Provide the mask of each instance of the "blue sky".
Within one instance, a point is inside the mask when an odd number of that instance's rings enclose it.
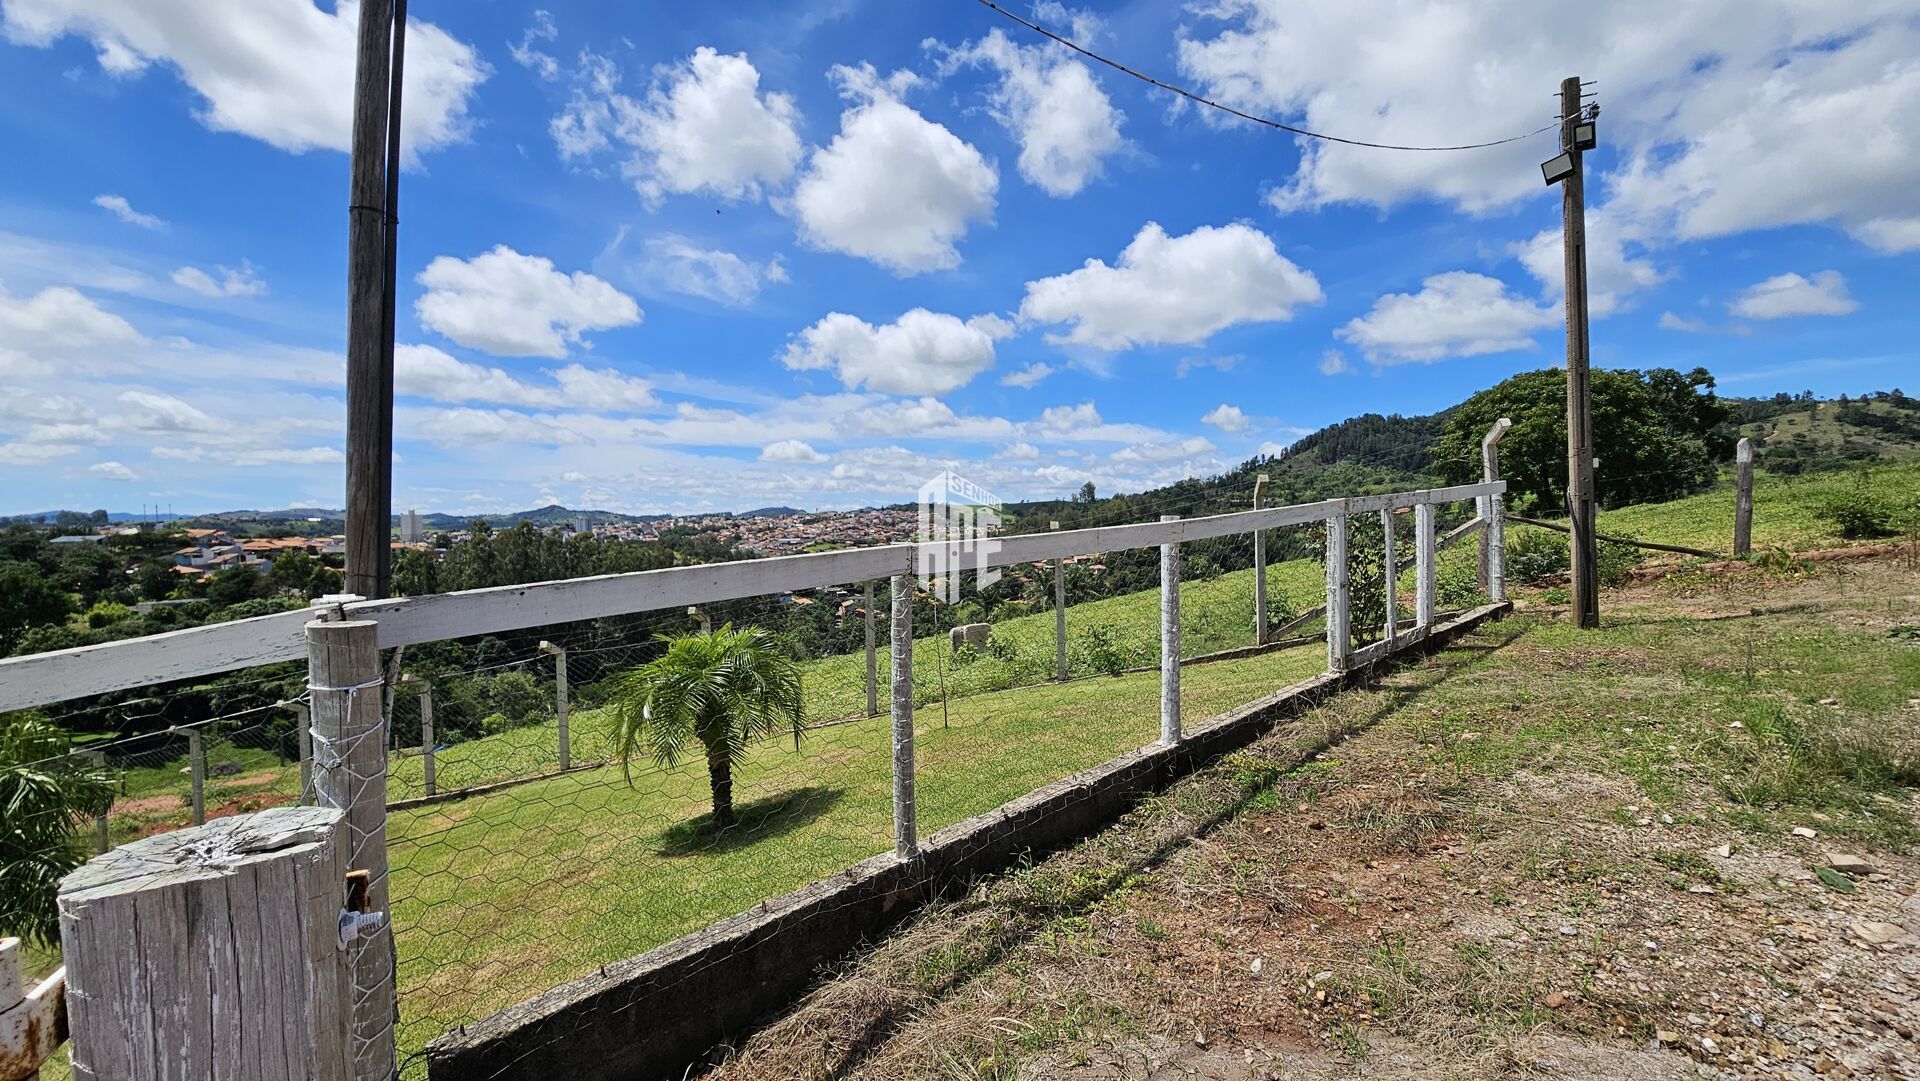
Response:
[[[415,1],[401,217],[395,508],[493,512],[553,501],[631,511],[850,506],[902,500],[946,462],[1007,499],[1135,489],[1220,470],[1353,413],[1433,411],[1514,372],[1560,362],[1558,192],[1540,185],[1552,135],[1480,152],[1408,153],[1315,144],[1215,113],[1078,59],[970,0],[689,5]],[[1513,0],[1462,6],[1401,0],[1230,0],[1018,8],[1099,51],[1250,111],[1356,139],[1433,144],[1501,138],[1548,124],[1562,75],[1598,79],[1602,149],[1589,159],[1595,363],[1711,368],[1727,393],[1856,392],[1918,382],[1912,343],[1920,230],[1920,9],[1912,2],[1624,2],[1601,13]],[[169,503],[181,511],[342,503],[346,145],[355,5],[331,0],[0,0],[0,347],[0,512]]]

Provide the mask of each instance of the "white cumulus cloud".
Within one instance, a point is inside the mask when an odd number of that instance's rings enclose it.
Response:
[[[1071,330],[1050,340],[1113,350],[1145,345],[1198,344],[1219,331],[1241,324],[1289,320],[1297,306],[1320,303],[1325,297],[1314,275],[1280,255],[1268,235],[1243,223],[1200,227],[1185,235],[1171,238],[1157,223],[1146,223],[1112,266],[1091,258],[1078,270],[1028,283],[1019,314],[1023,321],[1044,324],[1072,323]]]
[[[463,345],[497,355],[565,357],[570,345],[579,344],[583,331],[615,328],[638,323],[643,315],[635,301],[606,282],[586,272],[562,273],[547,258],[525,255],[503,244],[468,261],[445,255],[434,259],[416,278],[427,290],[414,307],[422,324]]]
[[[1011,327],[997,316],[983,315],[964,321],[952,315],[914,308],[893,322],[876,326],[849,314],[833,312],[800,332],[779,357],[783,364],[795,370],[833,370],[845,386],[903,395],[939,395],[959,388],[995,364],[995,341],[1011,333]]]
[[[1020,369],[1009,373],[1001,378],[1001,384],[1030,390],[1057,370],[1046,362],[1034,362]]]
[[[786,439],[764,446],[759,457],[761,461],[812,464],[826,461],[828,456],[819,452],[806,442],[796,439]]]
[[[1771,277],[1748,288],[1732,303],[1731,310],[1736,314],[1751,319],[1773,319],[1802,316],[1834,316],[1850,314],[1860,306],[1848,293],[1844,278],[1838,271],[1826,270],[1807,276],[1790,272]]]
[[[117,460],[106,460],[94,464],[88,467],[88,471],[112,480],[129,481],[136,479],[136,475],[132,469]]]
[[[174,284],[206,297],[214,298],[264,295],[267,291],[267,284],[260,279],[252,265],[244,262],[239,269],[217,266],[218,278],[197,267],[185,266],[176,269],[170,276]]]
[[[1200,418],[1202,422],[1215,427],[1224,432],[1231,434],[1243,431],[1249,426],[1250,420],[1239,407],[1227,403],[1223,403]]]
[[[899,97],[915,80],[904,71],[882,82],[869,64],[860,68],[836,67],[833,72],[845,96],[858,103],[842,114],[840,129],[829,145],[813,152],[792,196],[802,240],[810,246],[865,258],[905,276],[954,267],[961,262],[955,245],[974,222],[991,219],[998,182],[993,168],[975,148],[903,103]]]
[[[198,119],[211,130],[241,133],[294,153],[318,148],[345,151],[349,146],[359,2],[340,0],[327,12],[310,0],[249,0],[243,3],[216,3],[205,0],[7,0],[0,8],[0,31],[15,44],[45,47],[70,34],[92,42],[102,68],[113,76],[132,79],[157,64],[172,68],[202,99]],[[402,143],[410,155],[464,140],[469,129],[469,99],[490,71],[472,47],[431,23],[408,20]]]
[[[782,184],[792,173],[803,151],[796,129],[799,115],[790,94],[760,91],[760,73],[744,54],[724,54],[702,45],[683,63],[661,68],[643,100],[618,92],[618,74],[609,60],[589,54],[584,59],[582,84],[551,128],[563,158],[583,158],[616,143],[629,153],[621,167],[643,198],[655,204],[666,195],[700,193],[731,200],[759,200],[768,186]]]
[[[1367,314],[1353,319],[1334,333],[1359,347],[1373,364],[1392,364],[1411,361],[1433,361],[1452,356],[1472,356],[1534,348],[1533,333],[1557,323],[1560,313],[1509,293],[1503,281],[1463,270],[1426,277],[1418,294],[1396,293],[1380,297]]]
[[[1000,79],[988,97],[994,116],[1021,144],[1018,166],[1021,176],[1056,198],[1075,195],[1101,174],[1104,160],[1126,146],[1119,129],[1123,119],[1086,66],[1061,46],[1020,46],[996,29],[978,41],[942,51],[941,72],[947,75],[963,66],[991,67]]]

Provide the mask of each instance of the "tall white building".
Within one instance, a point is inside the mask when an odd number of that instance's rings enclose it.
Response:
[[[425,542],[425,533],[424,522],[415,510],[409,509],[400,519],[400,540],[404,543],[413,544]]]

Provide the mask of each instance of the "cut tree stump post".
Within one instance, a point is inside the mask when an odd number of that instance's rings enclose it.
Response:
[[[384,916],[389,912],[386,834],[387,762],[382,700],[382,673],[373,620],[308,622],[305,629],[309,648],[309,693],[315,745],[315,776],[317,805],[345,812],[347,869],[368,875],[366,911]],[[352,983],[351,1051],[354,1078],[385,1081],[394,1071],[394,951],[390,925],[385,925],[351,943],[346,954]]]
[[[1161,742],[1170,744],[1179,743],[1182,737],[1180,691],[1181,630],[1180,623],[1180,550],[1177,542],[1162,544],[1160,551],[1161,591],[1161,656],[1160,673],[1161,695]],[[1179,521],[1179,515],[1161,515],[1160,522]]]
[[[92,1081],[206,1081],[225,1078],[297,1081],[363,1081],[383,1074],[355,1074],[349,1028],[353,989],[340,940],[348,847],[344,813],[334,808],[281,807],[137,840],[88,862],[61,881],[58,900],[71,1022],[74,1075]]]
[[[1068,655],[1066,632],[1066,585],[1065,572],[1066,558],[1062,556],[1054,559],[1053,576],[1055,615],[1055,679],[1065,681],[1069,678]],[[1056,531],[1060,530],[1060,521],[1054,520],[1049,522],[1049,530]]]
[[[915,800],[914,701],[912,675],[914,577],[910,575],[894,575],[890,582],[891,604],[891,708],[893,759],[893,804],[897,856],[902,859],[914,859],[918,854]]]
[[[1436,507],[1428,502],[1415,505],[1416,581],[1416,626],[1424,630],[1431,628],[1435,621],[1436,609]]]
[[[875,598],[873,582],[869,580],[863,586],[864,635],[866,674],[867,713],[870,718],[879,716],[878,701]]]
[[[1753,448],[1749,438],[1743,437],[1738,441],[1736,453],[1737,475],[1737,500],[1732,554],[1737,557],[1751,553],[1751,526],[1753,506]]]
[[[1326,520],[1326,544],[1325,561],[1327,596],[1325,616],[1328,671],[1338,673],[1346,670],[1351,646],[1350,625],[1350,582],[1348,564],[1348,522],[1344,511]]]

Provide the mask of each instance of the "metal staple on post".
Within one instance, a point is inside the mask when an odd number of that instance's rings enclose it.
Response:
[[[1160,551],[1161,593],[1161,741],[1169,744],[1181,742],[1182,734],[1180,708],[1180,553],[1178,541],[1162,544]],[[1160,522],[1179,521],[1179,515],[1161,515]]]
[[[1350,627],[1350,584],[1348,564],[1348,523],[1344,511],[1326,520],[1326,550],[1325,557],[1327,600],[1325,617],[1328,670],[1336,673],[1346,671],[1351,642]]]
[[[895,825],[896,855],[903,860],[918,856],[915,798],[914,705],[912,676],[914,579],[912,575],[894,575],[891,580],[891,711],[893,746],[893,805]]]

